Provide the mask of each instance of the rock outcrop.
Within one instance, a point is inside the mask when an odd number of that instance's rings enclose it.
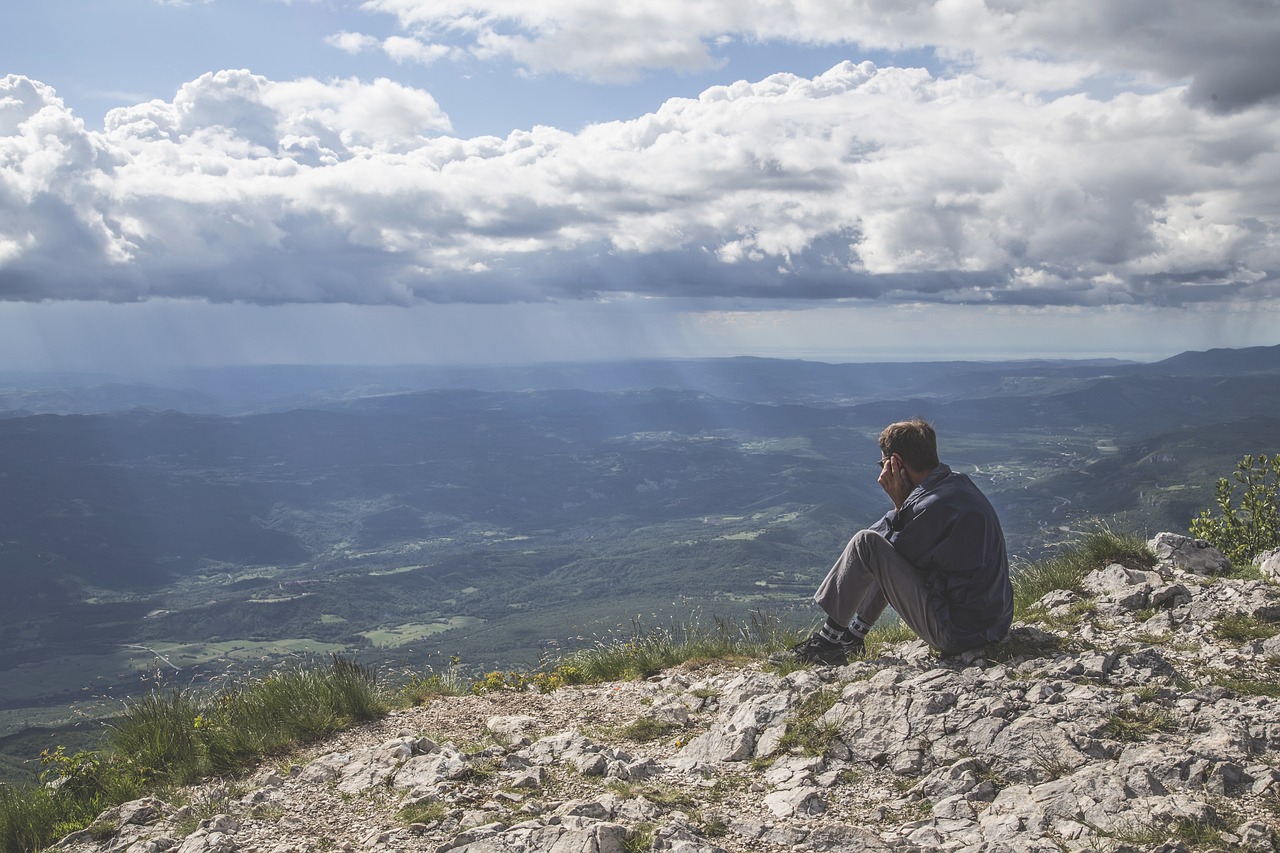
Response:
[[[345,734],[285,766],[261,769],[249,779],[202,787],[181,809],[152,798],[116,808],[58,846],[66,852],[285,853],[318,850],[502,853],[616,853],[645,849],[699,853],[718,851],[1080,851],[1280,850],[1280,586],[1226,577],[1223,555],[1185,537],[1163,534],[1151,543],[1161,560],[1151,571],[1108,565],[1084,579],[1089,596],[1060,592],[1044,597],[1036,624],[1018,624],[1007,642],[955,658],[940,658],[916,641],[843,667],[772,671],[759,663],[733,668],[725,664],[669,672],[642,682],[562,689],[551,694],[513,692],[439,699]]]

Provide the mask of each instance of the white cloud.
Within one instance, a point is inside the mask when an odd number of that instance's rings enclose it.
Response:
[[[414,37],[398,36],[391,36],[381,41],[370,35],[346,31],[341,31],[325,38],[326,43],[346,53],[353,55],[380,50],[396,63],[404,63],[408,62],[429,65],[453,53],[455,49],[445,45],[428,43]]]
[[[812,80],[785,75],[709,89],[696,99],[675,99],[640,119],[589,126],[577,134],[542,126],[501,137],[448,137],[448,120],[430,94],[388,81],[272,81],[245,71],[218,71],[184,85],[174,98],[111,112],[101,133],[86,131],[46,86],[12,75],[0,84],[0,299],[202,297],[218,301],[391,303],[596,298],[608,293],[805,301],[837,298],[1023,304],[1165,304],[1278,295],[1280,113],[1262,107],[1219,115],[1193,108],[1178,88],[1099,101],[1080,94],[1042,99],[969,75],[937,80],[924,71],[844,64]]]
[[[377,49],[381,46],[378,39],[369,35],[346,31],[341,31],[325,38],[326,43],[347,53],[353,55]]]
[[[388,37],[381,45],[388,57],[399,63],[412,62],[428,65],[450,54],[452,49],[445,45],[427,44],[417,39],[397,36]]]
[[[992,79],[1048,91],[1072,88],[1104,71],[1152,77],[1167,83],[1191,79],[1190,96],[1199,104],[1228,111],[1280,94],[1280,16],[1270,0],[1125,0],[1076,0],[1070,3],[1039,0],[832,0],[652,0],[645,3],[603,3],[586,0],[365,0],[364,9],[394,15],[402,29],[418,36],[468,37],[477,56],[505,55],[535,72],[562,72],[603,81],[625,80],[652,69],[698,70],[717,64],[713,48],[731,40],[786,41],[813,45],[854,44],[870,49],[933,48],[943,57]]]

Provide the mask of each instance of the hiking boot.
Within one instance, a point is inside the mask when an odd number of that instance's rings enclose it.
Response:
[[[861,656],[864,650],[864,642],[860,639],[855,639],[848,642],[832,643],[822,638],[816,633],[790,649],[791,657],[801,662],[821,665],[842,666],[848,663],[848,658]]]

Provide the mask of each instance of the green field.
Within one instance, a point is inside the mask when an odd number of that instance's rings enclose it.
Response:
[[[480,624],[484,621],[473,617],[458,616],[453,618],[426,623],[414,623],[361,632],[360,635],[365,637],[377,648],[395,648],[454,629],[470,627]]]

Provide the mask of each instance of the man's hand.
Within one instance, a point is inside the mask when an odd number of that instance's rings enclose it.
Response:
[[[900,509],[908,496],[914,488],[914,484],[909,473],[899,457],[894,453],[882,466],[878,482],[883,489],[893,502],[895,509]]]

